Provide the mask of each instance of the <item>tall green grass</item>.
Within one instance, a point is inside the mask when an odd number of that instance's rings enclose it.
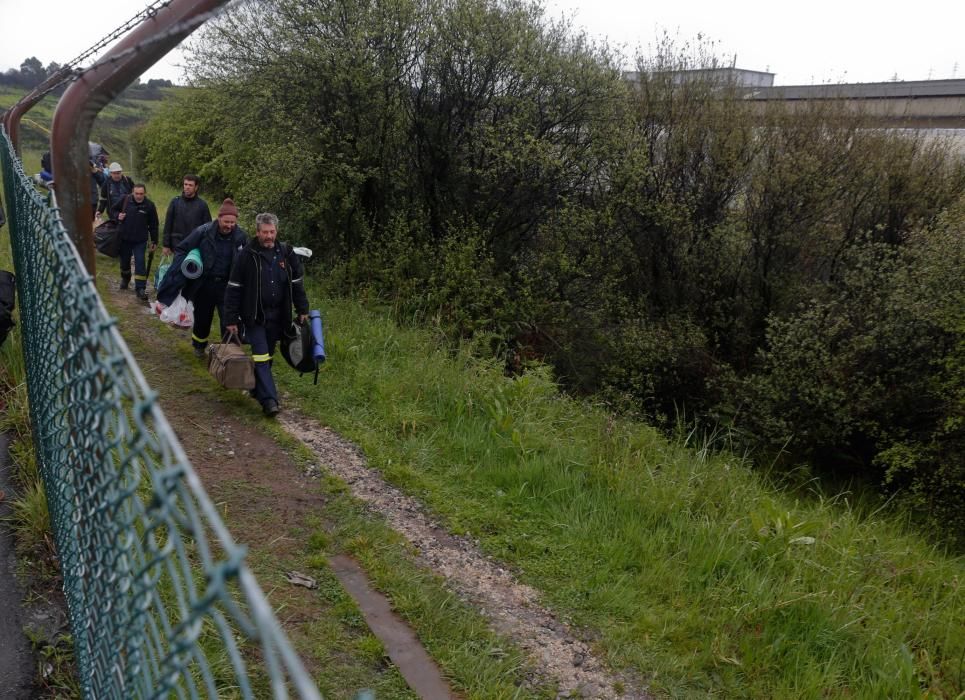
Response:
[[[818,492],[785,493],[772,487],[741,458],[697,444],[670,443],[650,427],[613,417],[603,407],[562,397],[546,369],[538,368],[519,378],[507,378],[498,364],[476,359],[468,349],[453,351],[430,331],[399,329],[382,315],[348,300],[315,299],[326,320],[328,360],[317,387],[276,364],[276,378],[300,408],[359,443],[371,464],[393,482],[424,500],[455,532],[473,535],[492,554],[512,564],[561,616],[591,631],[598,650],[615,668],[637,670],[659,692],[672,696],[775,697],[957,697],[962,691],[962,659],[965,652],[965,607],[962,596],[963,560],[947,556],[915,535],[901,516],[868,507],[846,493],[830,498]]]

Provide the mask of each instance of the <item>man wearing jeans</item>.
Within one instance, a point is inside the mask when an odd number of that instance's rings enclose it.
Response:
[[[130,197],[125,196],[112,213],[119,223],[119,254],[121,281],[120,289],[128,289],[131,278],[131,258],[134,258],[134,278],[136,296],[142,301],[147,301],[146,285],[147,275],[144,255],[149,244],[151,252],[157,247],[159,220],[155,205],[146,196],[146,188],[144,184],[135,184]]]

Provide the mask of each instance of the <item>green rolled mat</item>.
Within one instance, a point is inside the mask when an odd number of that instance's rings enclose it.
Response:
[[[186,256],[181,266],[181,271],[185,278],[190,279],[196,279],[203,273],[203,268],[200,250],[199,248],[193,248]]]

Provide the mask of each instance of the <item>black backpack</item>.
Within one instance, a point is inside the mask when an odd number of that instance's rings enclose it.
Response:
[[[313,355],[314,345],[314,340],[309,323],[299,325],[295,323],[283,334],[280,343],[280,348],[282,356],[291,367],[300,373],[315,372],[315,382],[317,383],[318,367]]]
[[[13,273],[4,270],[0,270],[0,346],[5,341],[10,330],[14,327],[15,323],[12,314],[15,308],[16,288],[15,277]]]

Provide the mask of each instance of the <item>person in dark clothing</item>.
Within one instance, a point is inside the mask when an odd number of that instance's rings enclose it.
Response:
[[[184,238],[198,227],[212,220],[207,202],[198,196],[200,178],[193,174],[185,174],[182,183],[182,194],[173,198],[168,206],[163,233],[163,255],[170,255],[180,242]]]
[[[109,167],[109,176],[101,187],[97,213],[108,212],[109,216],[113,217],[120,207],[120,203],[124,197],[131,194],[134,184],[130,177],[123,175],[123,168],[118,162],[112,162]]]
[[[308,318],[309,304],[304,288],[301,261],[289,245],[277,241],[278,218],[269,212],[256,216],[256,235],[235,259],[225,298],[225,312],[228,320],[227,331],[236,333],[242,325],[246,339],[250,346],[255,365],[255,387],[251,394],[261,405],[266,416],[275,416],[280,410],[277,391],[271,371],[272,358],[276,345],[286,330],[291,327],[293,305],[300,324]]]
[[[134,271],[135,291],[139,300],[148,301],[146,290],[147,272],[145,262],[145,253],[150,239],[150,251],[155,250],[158,242],[159,221],[156,207],[146,196],[146,187],[142,184],[135,184],[131,197],[125,197],[113,213],[119,224],[119,253],[121,280],[120,289],[128,289],[131,277],[130,267],[132,255],[134,259]]]
[[[96,217],[100,190],[108,178],[103,171],[92,158],[89,163],[91,174],[91,193],[92,217]]]
[[[234,259],[247,243],[247,235],[237,224],[238,211],[231,199],[225,199],[220,208],[216,220],[198,227],[179,243],[175,250],[175,260],[172,265],[180,265],[180,260],[196,247],[201,251],[202,273],[197,279],[186,282],[181,292],[185,299],[192,300],[194,307],[194,322],[192,330],[192,343],[196,357],[204,357],[215,308],[218,312],[222,338],[226,329],[226,318],[224,305],[225,291]]]

